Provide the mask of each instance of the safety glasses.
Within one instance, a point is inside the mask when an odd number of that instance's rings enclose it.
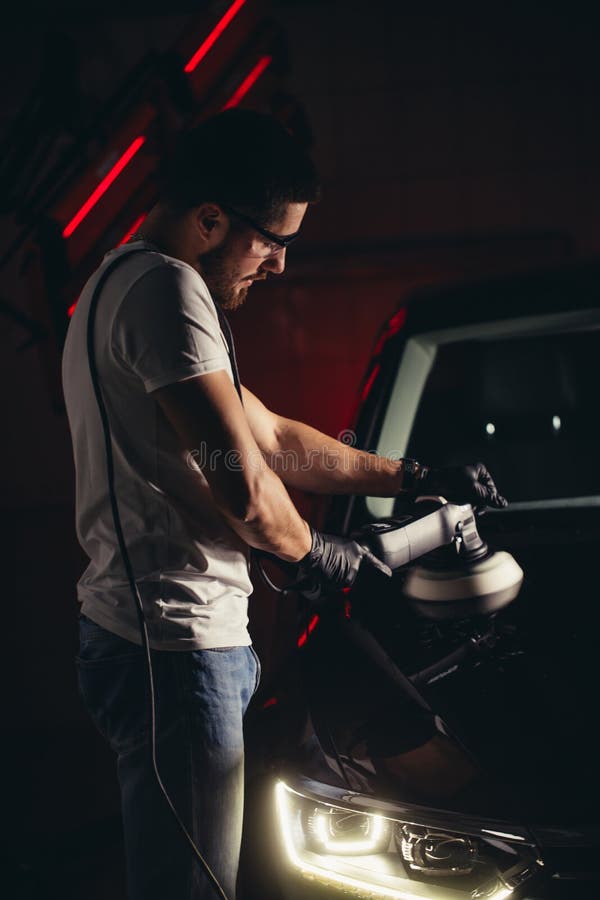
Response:
[[[257,255],[267,257],[275,254],[288,247],[299,236],[299,232],[284,236],[276,234],[264,228],[256,222],[250,217],[229,206],[223,206],[223,208],[228,214],[233,216],[245,224],[249,226],[263,238],[264,245],[263,246],[264,252],[257,253]]]

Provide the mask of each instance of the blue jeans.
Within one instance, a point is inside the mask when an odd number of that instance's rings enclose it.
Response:
[[[152,651],[156,701],[156,747],[159,773],[177,812],[229,898],[234,899],[242,830],[244,757],[242,719],[260,679],[260,662],[251,646],[192,651]],[[129,895],[132,900],[215,900],[217,895],[184,838],[156,782],[151,760],[150,717],[147,670],[144,649],[111,633],[82,615],[80,619],[80,647],[77,661],[80,691],[95,724],[116,754],[121,794]]]

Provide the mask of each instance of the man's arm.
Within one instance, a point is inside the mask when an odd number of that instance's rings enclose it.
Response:
[[[287,561],[298,561],[311,550],[311,534],[308,524],[302,519],[292,503],[281,480],[266,464],[252,432],[235,388],[225,369],[197,376],[156,390],[152,394],[179,436],[183,446],[192,452],[203,445],[205,452],[196,456],[207,461],[202,471],[208,482],[218,507],[236,533],[251,546],[274,554]]]
[[[345,493],[378,496],[395,496],[402,490],[403,460],[396,461],[351,447],[301,422],[279,416],[267,409],[261,401],[246,388],[242,388],[245,412],[253,435],[268,464],[286,485],[316,493]]]
[[[250,392],[243,388],[244,406],[251,430],[268,463],[285,484],[316,493],[350,493],[377,496],[395,496],[406,490],[404,486],[406,461],[402,459],[396,461],[350,447],[302,423],[278,416],[271,412]],[[441,495],[451,502],[491,506],[501,510],[507,506],[507,500],[500,495],[490,474],[482,463],[438,468],[430,468],[411,461],[413,468],[408,480],[410,495]]]

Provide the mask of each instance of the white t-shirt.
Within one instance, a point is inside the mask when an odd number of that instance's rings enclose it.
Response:
[[[148,249],[121,262],[108,277],[98,301],[94,334],[97,371],[112,434],[116,494],[125,540],[144,609],[151,646],[157,649],[197,649],[249,645],[247,606],[252,587],[249,575],[249,547],[229,526],[215,504],[207,482],[195,460],[201,461],[202,448],[182,449],[174,430],[149,392],[196,375],[225,369],[233,380],[227,347],[210,293],[199,273],[186,263],[159,253],[140,241],[111,250],[82,290],[68,329],[62,365],[64,395],[72,439],[76,474],[76,524],[78,539],[91,561],[78,582],[77,593],[84,613],[96,623],[133,642],[141,643],[135,605],[115,535],[108,487],[104,435],[87,362],[87,316],[93,291],[104,270],[117,256],[139,247]]]

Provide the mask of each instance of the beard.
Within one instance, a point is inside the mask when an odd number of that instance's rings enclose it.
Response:
[[[242,306],[246,299],[250,282],[245,286],[240,286],[240,268],[231,262],[230,247],[231,242],[228,235],[221,245],[203,255],[199,259],[203,277],[210,291],[212,297],[224,310],[234,310]]]

